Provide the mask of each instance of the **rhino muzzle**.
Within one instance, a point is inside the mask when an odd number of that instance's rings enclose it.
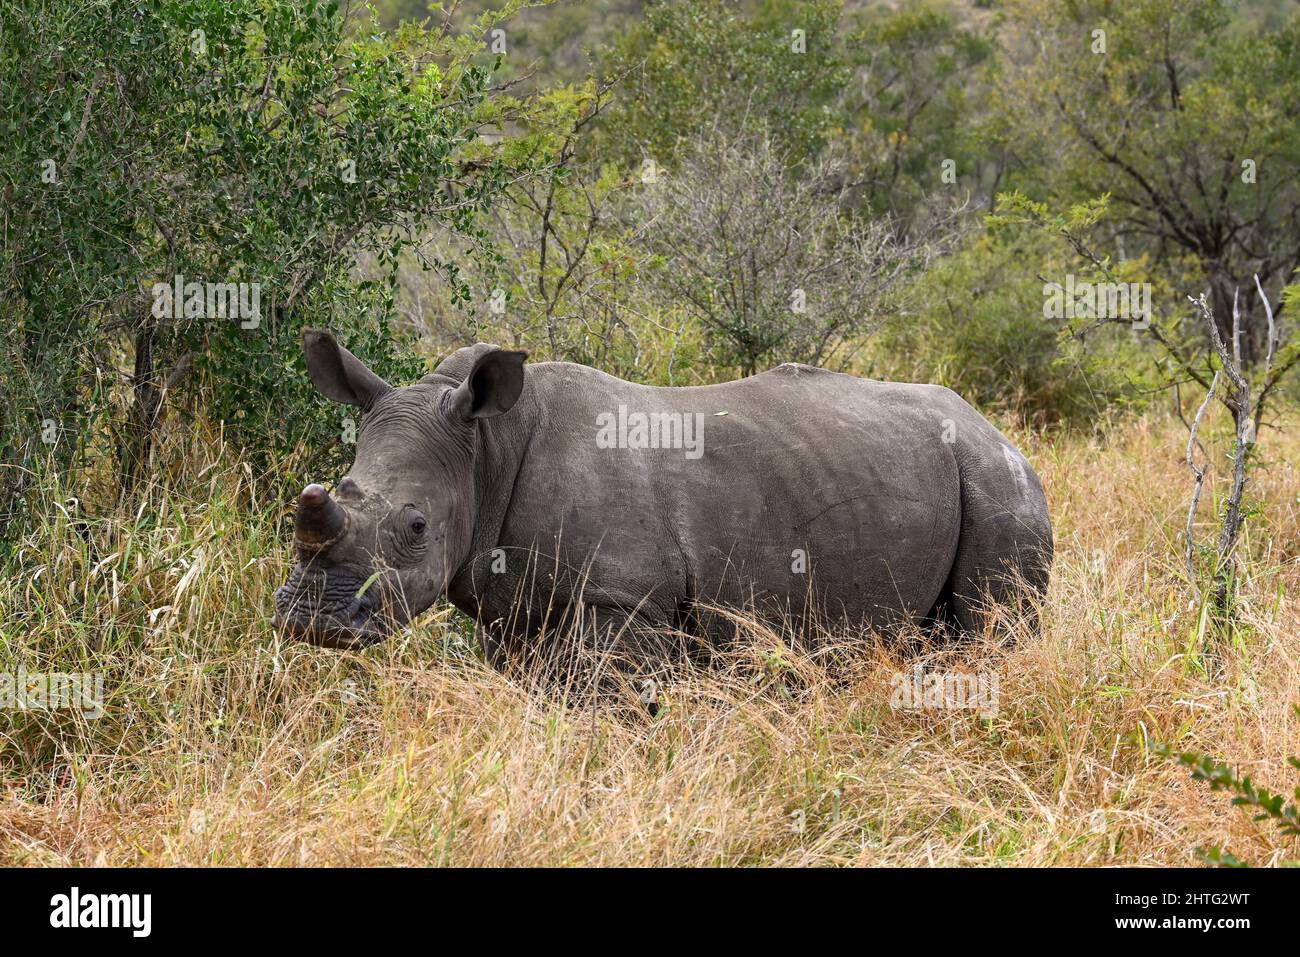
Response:
[[[361,648],[386,638],[392,630],[387,618],[368,595],[357,596],[366,580],[349,570],[318,571],[300,564],[293,571],[288,582],[275,592],[275,628],[287,637],[325,647],[351,649]]]
[[[300,558],[288,580],[275,594],[275,628],[288,637],[332,648],[359,648],[386,638],[393,629],[380,605],[380,588],[367,589],[368,569],[348,563],[340,564],[330,560],[328,551],[347,536],[351,520],[349,511],[333,499],[322,485],[310,484],[300,494],[295,520],[295,541]]]

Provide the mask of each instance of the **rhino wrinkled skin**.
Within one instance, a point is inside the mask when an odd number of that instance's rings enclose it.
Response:
[[[325,332],[308,329],[303,341],[311,378],[323,395],[362,409],[354,466],[331,494],[318,484],[303,490],[296,513],[297,566],[276,596],[276,624],[285,634],[331,647],[356,648],[390,635],[444,595],[475,622],[488,659],[501,666],[566,627],[586,628],[595,643],[633,669],[653,669],[685,635],[706,645],[724,640],[729,626],[717,607],[769,610],[789,623],[838,622],[889,630],[906,621],[949,625],[957,633],[980,629],[986,600],[1029,604],[1047,588],[1053,537],[1039,477],[1018,450],[963,399],[943,387],[874,381],[793,363],[725,385],[673,388],[635,385],[582,365],[560,362],[524,365],[525,355],[481,343],[459,350],[412,386],[392,388]],[[641,416],[664,424],[657,449],[631,430]]]

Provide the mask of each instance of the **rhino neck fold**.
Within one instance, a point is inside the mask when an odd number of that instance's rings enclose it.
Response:
[[[504,523],[533,437],[537,432],[541,417],[531,389],[526,384],[521,397],[509,412],[499,416],[476,420],[474,467],[474,493],[475,510],[470,545],[449,577],[453,582],[476,556],[490,551],[499,544]],[[448,594],[455,603],[461,603],[455,594]]]

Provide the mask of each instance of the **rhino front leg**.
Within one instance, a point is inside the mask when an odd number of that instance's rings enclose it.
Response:
[[[560,606],[551,606],[547,612],[477,623],[474,632],[486,660],[494,669],[526,681],[539,679],[578,698],[598,697],[631,703],[638,702],[653,715],[657,712],[659,691],[678,650],[669,621],[643,609],[633,613],[616,606],[575,602]]]
[[[657,621],[652,615],[609,606],[583,604],[569,608],[556,647],[556,663],[561,671],[573,676],[585,686],[576,690],[630,703],[633,698],[653,716],[657,713],[660,689],[675,657],[676,645],[666,619]]]
[[[487,626],[481,623],[474,623],[474,637],[488,664],[497,671],[508,672],[514,663],[508,638],[499,627],[495,628]]]

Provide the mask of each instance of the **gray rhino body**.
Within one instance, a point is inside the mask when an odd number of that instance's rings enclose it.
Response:
[[[392,389],[324,333],[307,333],[306,348],[313,379],[326,395],[364,407],[355,465],[332,497],[317,485],[304,492],[298,511],[299,565],[277,596],[277,618],[286,632],[324,644],[350,647],[378,639],[429,606],[443,593],[477,623],[490,658],[501,663],[537,651],[538,636],[580,621],[594,639],[633,667],[658,667],[671,635],[692,634],[707,642],[722,636],[725,620],[706,610],[721,606],[759,609],[804,624],[812,618],[891,629],[904,621],[946,621],[961,630],[979,629],[986,598],[1007,603],[1046,589],[1053,541],[1045,498],[1036,473],[1016,448],[967,403],[947,388],[875,381],[792,364],[742,380],[705,387],[665,388],[633,384],[584,366],[554,361],[523,366],[523,356],[481,344],[458,351],[413,387]],[[357,599],[355,592],[378,571],[376,582]]]

